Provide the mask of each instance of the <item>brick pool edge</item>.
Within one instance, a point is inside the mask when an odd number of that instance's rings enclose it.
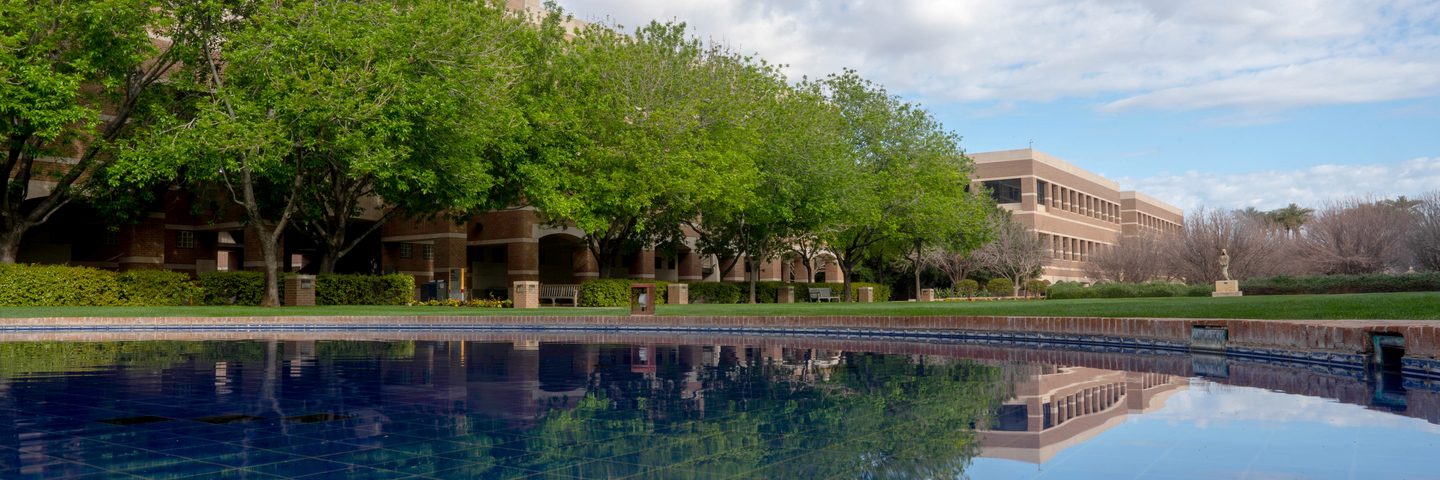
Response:
[[[846,316],[811,317],[807,316],[669,316],[647,317],[598,316],[283,316],[243,317],[85,317],[0,319],[0,332],[25,332],[86,329],[293,328],[517,328],[658,329],[763,332],[869,332],[885,334],[936,334],[972,332],[1127,339],[1168,344],[1199,350],[1224,350],[1269,349],[1311,353],[1364,354],[1372,352],[1371,336],[1377,334],[1402,336],[1406,358],[1440,360],[1440,321],[1348,320],[1250,320],[1216,319],[940,316],[926,317]],[[1205,329],[1222,330],[1219,346],[1197,336]]]

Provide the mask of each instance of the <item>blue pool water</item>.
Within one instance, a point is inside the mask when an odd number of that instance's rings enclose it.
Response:
[[[367,341],[327,340],[293,333],[284,338],[222,341],[0,341],[0,478],[1005,478],[1440,478],[1440,389],[1431,383],[1349,370],[1248,363],[1159,352],[1094,352],[956,344],[860,342],[801,338],[609,337],[596,344],[575,336],[436,333]]]

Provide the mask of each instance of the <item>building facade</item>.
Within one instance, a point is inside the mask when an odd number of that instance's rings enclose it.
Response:
[[[1152,232],[1166,234],[1179,233],[1185,220],[1180,209],[1138,192],[1121,190],[1119,184],[1043,152],[1028,148],[970,154],[975,163],[974,185],[985,188],[1002,208],[1009,210],[1017,221],[1038,235],[1050,253],[1040,278],[1052,281],[1090,281],[1085,272],[1086,263],[1101,249],[1115,245],[1122,236]]]

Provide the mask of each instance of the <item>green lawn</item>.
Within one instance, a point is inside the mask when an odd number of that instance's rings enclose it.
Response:
[[[1258,296],[1232,298],[1171,298],[1107,299],[939,303],[894,302],[871,304],[793,304],[660,306],[660,315],[731,316],[922,316],[945,315],[1206,318],[1283,319],[1440,319],[1440,292],[1333,295]],[[53,317],[148,317],[307,316],[490,315],[623,315],[625,308],[546,308],[531,310],[385,306],[336,306],[332,307],[295,307],[272,309],[253,307],[68,307],[46,308],[0,307],[0,318]]]

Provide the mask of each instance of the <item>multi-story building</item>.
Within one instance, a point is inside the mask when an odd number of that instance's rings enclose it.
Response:
[[[1042,278],[1053,281],[1089,281],[1084,266],[1099,249],[1115,245],[1122,235],[1136,235],[1144,232],[1177,233],[1184,223],[1182,210],[1136,191],[1121,191],[1119,184],[1045,153],[1028,148],[970,154],[976,164],[973,182],[986,188],[1001,206],[1011,211],[1015,219],[1037,234],[1050,252],[1050,258],[1043,269]]]

